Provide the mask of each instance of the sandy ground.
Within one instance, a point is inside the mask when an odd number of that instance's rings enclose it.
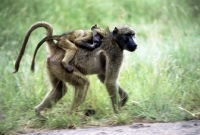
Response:
[[[200,135],[200,120],[190,120],[192,121],[187,121],[171,123],[137,123],[130,125],[123,126],[105,127],[94,127],[78,129],[67,129],[57,130],[53,130],[42,132],[27,134],[25,135]]]

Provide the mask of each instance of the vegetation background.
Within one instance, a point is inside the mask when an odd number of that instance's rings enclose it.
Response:
[[[80,127],[94,125],[101,126],[108,125],[127,124],[138,121],[149,122],[162,122],[177,121],[200,118],[200,1],[198,0],[132,0],[82,0],[77,1],[67,0],[42,0],[17,0],[2,0],[0,6],[0,34],[0,74],[0,134],[5,134],[24,133],[46,129]],[[42,99],[49,89],[48,81],[45,70],[45,61],[46,57],[45,47],[41,48],[37,56],[35,73],[31,73],[30,69],[31,59],[36,45],[45,35],[45,29],[39,29],[34,32],[29,40],[25,54],[23,58],[19,72],[15,74],[10,73],[14,70],[14,63],[21,47],[24,36],[29,27],[37,21],[46,21],[53,25],[54,30],[54,34],[61,34],[64,32],[76,29],[88,29],[95,23],[104,28],[108,27],[112,30],[116,26],[127,24],[134,28],[137,33],[137,38],[138,48],[134,53],[126,52],[124,61],[119,80],[120,85],[129,93],[129,100],[127,104],[119,114],[114,114],[110,102],[108,95],[104,87],[96,78],[96,76],[89,76],[91,83],[87,99],[79,110],[90,107],[96,110],[96,114],[90,117],[86,117],[80,114],[68,115],[73,93],[72,86],[64,98],[50,110],[48,110],[44,113],[45,119],[36,117],[33,110],[34,106],[40,103]]]

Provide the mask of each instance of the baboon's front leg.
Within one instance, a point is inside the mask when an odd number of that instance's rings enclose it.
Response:
[[[104,82],[104,86],[105,85],[111,100],[113,109],[114,112],[117,113],[119,112],[119,106],[120,108],[118,98],[118,93],[117,95],[118,89],[119,89],[116,81],[117,77],[113,76],[107,75],[107,79],[105,75],[101,74],[102,75],[98,75],[98,77],[103,84]]]
[[[118,96],[117,91],[118,93],[118,87],[115,82],[107,82],[107,81],[103,84],[105,84],[106,88],[111,99],[113,109],[115,113],[118,113],[119,111],[119,105]]]
[[[64,96],[67,91],[67,88],[64,82],[58,79],[54,76],[52,75],[54,74],[49,73],[49,78],[52,85],[52,90],[48,92],[40,104],[35,107],[35,109],[36,115],[40,115],[40,112],[46,108],[51,108],[53,104],[54,104],[58,101]]]
[[[119,104],[121,107],[124,106],[128,99],[128,94],[121,88],[122,87],[118,85],[118,92],[120,96],[120,100],[121,99],[119,103]],[[105,79],[105,75],[101,74],[97,75],[97,76],[102,83],[104,83]]]

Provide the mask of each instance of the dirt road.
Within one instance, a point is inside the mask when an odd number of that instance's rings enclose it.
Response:
[[[43,132],[34,133],[28,134],[26,135],[200,135],[200,120],[191,120],[193,121],[189,121],[170,123],[139,123],[125,126],[105,127],[101,127],[77,129],[72,130],[66,129],[58,130],[54,130]]]

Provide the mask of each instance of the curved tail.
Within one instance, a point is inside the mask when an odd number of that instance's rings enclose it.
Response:
[[[32,61],[31,66],[31,71],[34,71],[35,59],[36,55],[38,50],[44,42],[48,42],[48,43],[54,40],[58,40],[57,41],[60,39],[61,35],[56,35],[52,36],[47,36],[42,39],[37,45],[35,49]],[[53,44],[48,44],[51,45]]]
[[[34,24],[29,28],[29,30],[27,32],[22,45],[20,52],[17,59],[15,63],[15,71],[12,73],[16,73],[18,71],[20,64],[20,60],[21,62],[22,57],[24,54],[27,43],[30,36],[32,32],[36,29],[40,27],[44,27],[45,28],[47,32],[46,35],[48,36],[52,36],[53,31],[52,27],[49,23],[45,22],[38,22]],[[48,40],[47,43],[51,43],[54,41],[52,40]]]

